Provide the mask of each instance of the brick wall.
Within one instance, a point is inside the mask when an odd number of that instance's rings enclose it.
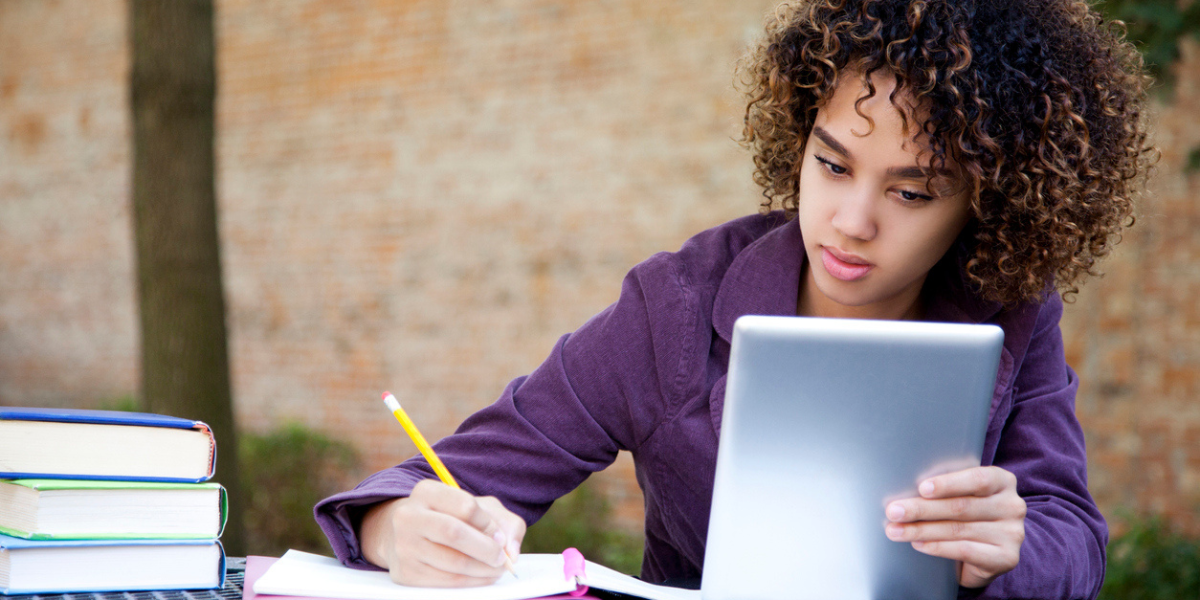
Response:
[[[1156,105],[1154,136],[1162,151],[1157,175],[1137,211],[1137,224],[1104,267],[1108,275],[1088,283],[1076,304],[1068,309],[1063,325],[1069,363],[1075,366],[1082,380],[1076,408],[1088,436],[1090,489],[1110,517],[1117,506],[1169,514],[1180,527],[1200,535],[1200,262],[1200,172],[1185,172],[1189,153],[1200,148],[1200,46],[1187,39],[1175,89]]]
[[[378,403],[379,390],[392,389],[431,439],[445,436],[468,414],[493,400],[509,380],[536,367],[557,338],[615,299],[624,272],[655,251],[677,248],[691,233],[757,209],[748,155],[731,140],[739,132],[740,100],[731,88],[733,62],[760,26],[770,2],[609,0],[577,3],[527,0],[480,4],[444,0],[346,3],[225,0],[217,2],[219,203],[236,407],[243,426],[257,431],[295,420],[355,442],[375,470],[414,452]],[[82,405],[136,393],[138,348],[130,227],[125,3],[117,0],[5,0],[0,12],[0,404]],[[1200,411],[1196,405],[1200,315],[1192,298],[1198,287],[1197,176],[1180,174],[1186,151],[1199,144],[1200,58],[1191,46],[1174,100],[1161,109],[1159,131],[1165,154],[1153,195],[1142,205],[1139,225],[1107,265],[1109,275],[1086,286],[1064,321],[1069,358],[1082,377],[1079,407],[1091,444],[1093,490],[1107,511],[1122,505],[1170,511],[1180,523],[1200,531],[1195,515],[1200,495]],[[624,458],[601,482],[619,501],[620,525],[636,529],[641,509],[629,462]]]
[[[8,0],[0,3],[0,404],[35,404],[58,405],[107,401],[134,393],[138,375],[132,227],[130,217],[130,165],[127,79],[129,70],[124,8],[122,2]]]
[[[220,132],[222,210],[239,414],[251,428],[295,418],[360,440],[373,468],[383,468],[413,449],[378,405],[379,390],[391,388],[431,438],[445,436],[467,415],[494,399],[508,381],[540,364],[555,340],[615,299],[623,273],[654,251],[676,248],[691,232],[754,209],[748,162],[732,140],[739,120],[730,83],[732,62],[761,17],[762,5],[734,8],[732,2],[508,2],[480,11],[472,4],[439,1],[363,4],[227,2],[220,4],[221,78]],[[640,504],[627,458],[605,483],[620,498],[625,525],[640,524]]]

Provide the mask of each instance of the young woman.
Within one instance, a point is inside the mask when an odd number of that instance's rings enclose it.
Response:
[[[339,558],[349,566],[388,568],[394,580],[415,585],[484,585],[501,575],[505,549],[515,556],[526,527],[558,498],[613,461],[619,449],[632,451],[646,507],[645,579],[699,578],[703,557],[732,324],[743,313],[990,323],[1004,328],[1005,340],[981,465],[921,482],[918,496],[887,505],[885,535],[926,553],[959,561],[963,593],[985,597],[1094,598],[1103,580],[1107,528],[1086,488],[1086,456],[1073,405],[1077,382],[1064,358],[1059,326],[1062,302],[1130,220],[1132,195],[1150,155],[1141,119],[1145,80],[1137,53],[1080,0],[810,0],[778,7],[764,40],[746,59],[742,73],[749,93],[744,132],[764,194],[763,212],[699,233],[676,252],[657,254],[630,271],[617,302],[559,341],[543,366],[510,384],[496,403],[474,415],[436,448],[465,490],[446,488],[419,457],[370,477],[355,489],[324,500],[315,511]]]

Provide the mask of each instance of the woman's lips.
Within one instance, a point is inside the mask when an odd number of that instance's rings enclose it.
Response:
[[[854,281],[865,276],[874,266],[857,257],[839,252],[828,247],[822,246],[822,260],[825,270],[832,276],[843,281]]]

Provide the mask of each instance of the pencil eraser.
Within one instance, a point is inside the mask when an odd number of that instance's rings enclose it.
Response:
[[[383,400],[385,404],[389,409],[394,412],[400,409],[400,405],[397,399],[389,392],[384,392],[383,396]]]

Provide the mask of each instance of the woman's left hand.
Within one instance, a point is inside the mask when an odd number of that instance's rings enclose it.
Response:
[[[1017,494],[1015,475],[1001,468],[990,466],[971,468],[930,478],[920,483],[918,490],[920,497],[893,501],[886,508],[887,519],[886,534],[891,540],[910,542],[915,549],[923,553],[959,561],[959,584],[971,588],[983,587],[999,576],[1016,567],[1025,533],[1026,502]]]

